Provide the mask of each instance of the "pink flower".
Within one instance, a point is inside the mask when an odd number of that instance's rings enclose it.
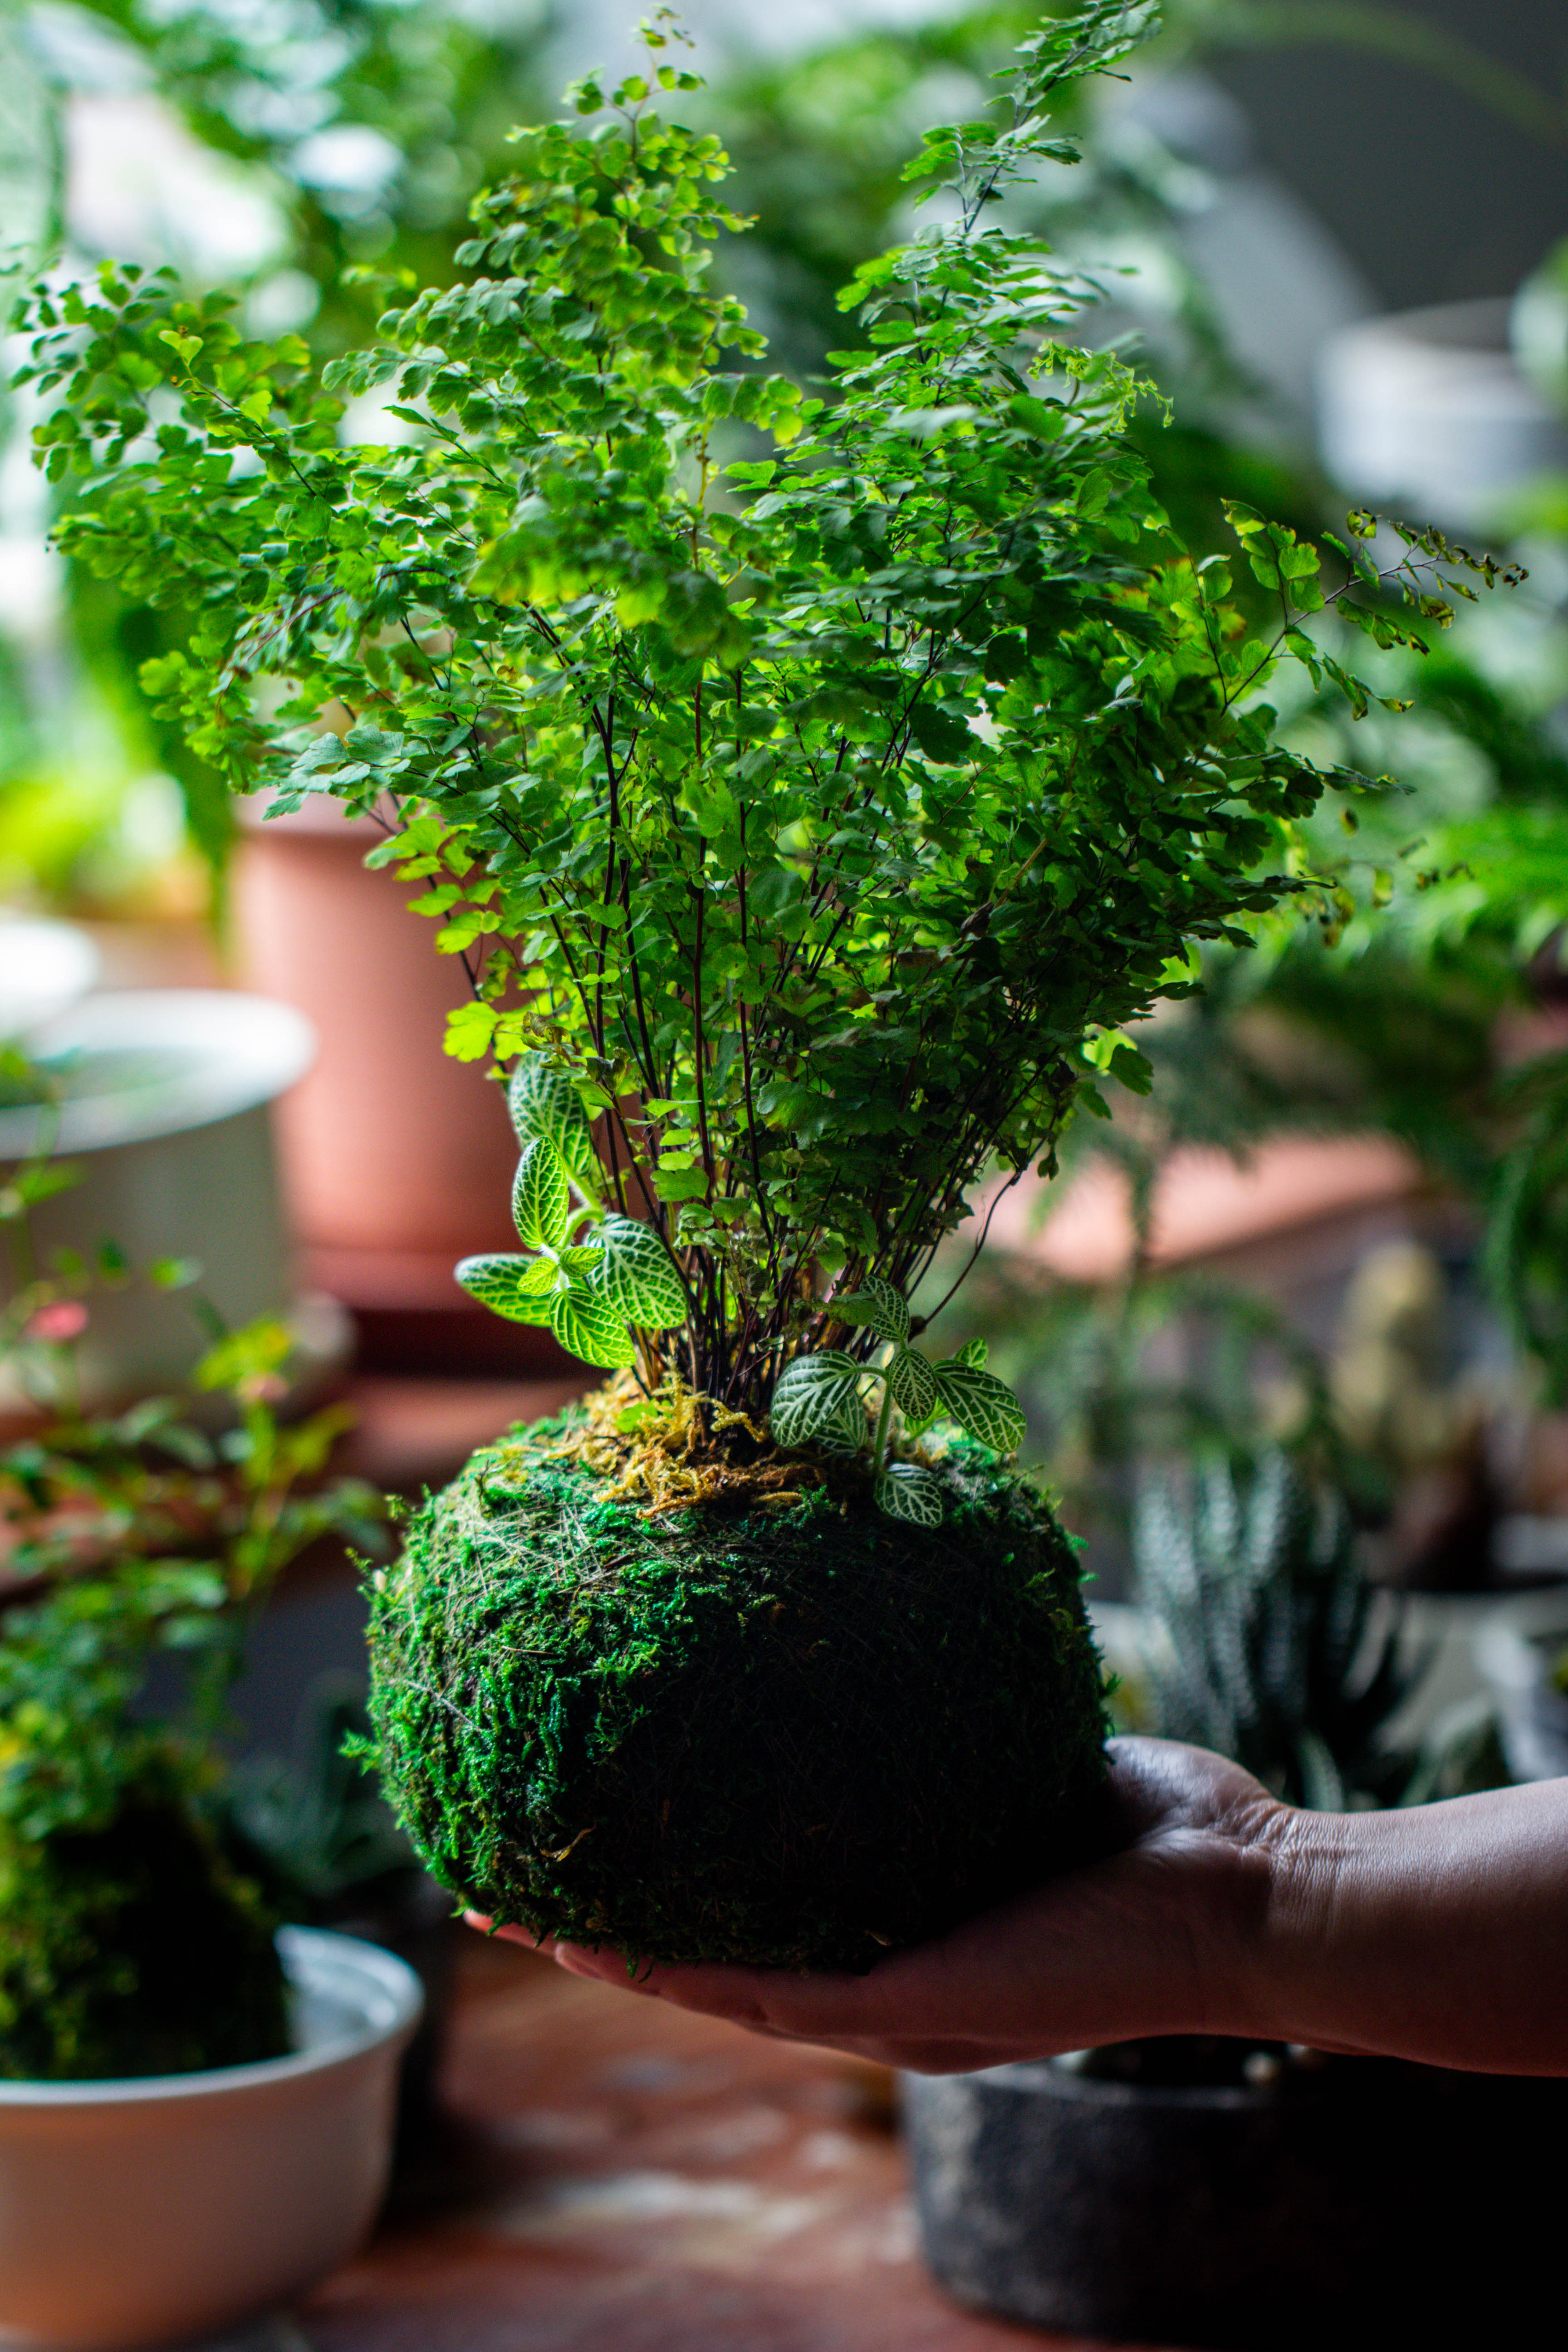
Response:
[[[26,1337],[38,1341],[65,1342],[77,1339],[87,1327],[89,1319],[87,1307],[78,1301],[64,1300],[40,1307],[29,1319],[26,1327]]]

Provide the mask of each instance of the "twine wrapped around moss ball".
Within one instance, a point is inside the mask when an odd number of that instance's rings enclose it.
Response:
[[[935,1530],[892,1521],[852,1482],[828,1480],[791,1497],[646,1513],[616,1496],[608,1475],[562,1451],[570,1416],[487,1448],[414,1518],[399,1566],[375,1580],[372,1612],[373,1716],[387,1793],[432,1871],[463,1902],[503,1924],[650,1958],[864,1970],[886,1949],[922,1939],[1074,1858],[1104,1769],[1102,1686],[1071,1547],[1039,1495],[976,1446],[957,1446],[942,1465],[947,1516]]]

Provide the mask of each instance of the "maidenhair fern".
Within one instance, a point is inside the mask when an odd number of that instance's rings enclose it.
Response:
[[[1001,1444],[1017,1428],[972,1367],[928,1367],[882,1319],[852,1320],[846,1298],[908,1298],[989,1167],[1047,1171],[1074,1108],[1102,1112],[1101,1082],[1147,1083],[1126,1025],[1193,984],[1193,949],[1316,887],[1296,829],[1323,792],[1370,787],[1276,744],[1265,688],[1278,660],[1300,656],[1365,709],[1367,691],[1312,640],[1310,617],[1329,604],[1379,644],[1411,641],[1397,599],[1439,620],[1470,559],[1415,532],[1384,574],[1370,562],[1371,519],[1354,518],[1330,590],[1316,550],[1245,509],[1234,514],[1239,553],[1274,604],[1272,630],[1249,635],[1223,562],[1190,560],[1159,506],[1126,428],[1151,389],[1080,323],[1096,291],[1009,222],[1008,192],[1075,156],[1049,117],[1078,83],[1117,66],[1154,21],[1148,5],[1094,0],[1024,40],[990,114],[930,133],[908,173],[935,225],[857,273],[828,389],[813,396],[763,366],[763,342],[706,275],[714,242],[732,233],[721,145],[655,110],[689,88],[664,16],[645,27],[649,68],[610,91],[579,83],[572,119],[517,133],[515,174],[478,199],[455,286],[391,289],[377,343],[314,374],[302,343],[246,340],[228,299],[109,264],[94,286],[37,290],[26,315],[43,460],[77,487],[58,535],[73,557],[191,616],[184,647],[143,673],[159,706],[237,790],[269,789],[279,812],[327,793],[388,829],[372,861],[404,874],[473,983],[450,1046],[513,1069],[522,1261],[469,1260],[461,1278],[500,1312],[549,1324],[576,1354],[759,1414],[782,1378],[803,1406],[779,1426],[823,1437],[805,1398],[847,1400],[888,1347],[877,1473],[886,1472],[887,1398],[918,1426],[929,1401]],[[408,436],[399,446],[344,446],[342,399],[375,395]]]

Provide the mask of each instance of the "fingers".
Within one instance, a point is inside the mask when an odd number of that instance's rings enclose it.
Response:
[[[549,1947],[557,1964],[576,1976],[610,1983],[722,2020],[760,2036],[829,2048],[854,2058],[903,2071],[936,2074],[966,2072],[1030,2054],[1029,2049],[990,2033],[921,2035],[900,2032],[856,2032],[848,2021],[857,2009],[868,2009],[865,1979],[807,1978],[721,1967],[650,1968],[632,1975],[623,1955],[565,1945]],[[832,1989],[824,1999],[825,1980]]]
[[[494,1940],[512,1942],[531,1950],[547,1949],[543,1940],[521,1924],[497,1926],[491,1917],[468,1908],[462,1915],[464,1923]]]
[[[626,1955],[559,1943],[552,1948],[552,1957],[573,1974],[630,1987],[640,1993],[759,2031],[815,2039],[823,2037],[812,2029],[821,2026],[844,2033],[867,2031],[863,1978],[821,1975],[811,1976],[725,1965],[649,1964],[629,1968]]]
[[[1237,1898],[1237,1857],[1256,1835],[1255,1823],[1282,1811],[1251,1776],[1219,1759],[1176,1743],[1126,1738],[1111,1744],[1104,1856],[917,1948],[889,1954],[863,1976],[812,1974],[726,1966],[637,1965],[621,1953],[559,1942],[540,1947],[569,1972],[721,2019],[756,2033],[818,2044],[920,2072],[946,2073],[1150,2034],[1226,2032],[1237,1979],[1233,1948],[1247,1906]],[[500,1935],[531,1944],[526,1930],[500,1928]]]

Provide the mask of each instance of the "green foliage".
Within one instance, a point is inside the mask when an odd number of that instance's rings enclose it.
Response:
[[[236,1768],[223,1797],[223,1832],[242,1864],[258,1875],[287,1918],[324,1923],[405,1889],[419,1872],[412,1849],[394,1821],[365,1758],[370,1725],[358,1688],[326,1676],[308,1695],[300,1711],[293,1755],[248,1757]]]
[[[83,1417],[71,1359],[98,1291],[135,1278],[122,1253],[106,1242],[91,1265],[64,1251],[45,1269],[34,1264],[26,1211],[72,1171],[44,1160],[19,1171],[3,1200],[16,1286],[0,1329],[8,1365],[40,1411],[37,1429],[0,1450],[0,1534],[6,1574],[0,1623],[0,2074],[69,2078],[158,2073],[244,2063],[287,2048],[283,1981],[267,1907],[254,1882],[226,1855],[210,1817],[222,1773],[216,1743],[248,1622],[283,1566],[328,1532],[374,1548],[384,1513],[361,1484],[322,1476],[344,1415],[332,1409],[283,1426],[272,1412],[290,1341],[274,1321],[230,1332],[196,1295],[214,1342],[197,1370],[196,1386],[231,1397],[238,1423],[216,1440],[168,1398],[146,1399],[115,1418]],[[200,1269],[170,1261],[150,1269],[157,1288],[189,1288]]]
[[[1365,709],[1374,698],[1304,626],[1335,603],[1380,645],[1412,635],[1385,591],[1397,587],[1424,627],[1470,560],[1422,534],[1383,582],[1349,541],[1345,586],[1326,591],[1314,549],[1244,509],[1232,520],[1273,618],[1249,633],[1224,564],[1180,556],[1128,434],[1142,386],[1118,356],[1069,340],[1088,292],[1036,238],[997,225],[996,201],[1071,152],[1048,121],[1088,75],[1112,69],[1152,22],[1146,8],[1099,0],[1026,37],[991,114],[930,135],[907,175],[942,201],[938,226],[861,268],[842,299],[858,321],[824,401],[766,372],[737,302],[707,288],[709,249],[737,225],[715,192],[727,166],[717,139],[659,120],[647,91],[681,86],[663,51],[610,98],[584,84],[575,120],[519,133],[516,175],[477,201],[459,284],[398,296],[374,347],[317,376],[303,344],[243,341],[225,302],[108,268],[96,290],[35,297],[30,378],[58,397],[38,436],[50,472],[81,486],[60,536],[74,555],[155,603],[199,614],[186,644],[146,673],[162,709],[237,787],[270,781],[284,809],[318,792],[390,816],[387,849],[475,982],[452,1039],[464,1055],[532,1054],[603,1129],[606,1199],[653,1228],[685,1300],[679,1326],[637,1322],[671,1306],[595,1312],[607,1262],[571,1264],[573,1224],[545,1241],[554,1139],[540,1132],[525,1211],[552,1275],[551,1319],[590,1360],[621,1360],[625,1329],[650,1385],[671,1369],[725,1403],[759,1409],[785,1363],[834,1327],[820,1273],[859,1296],[873,1276],[907,1296],[988,1160],[1050,1168],[1064,1122],[1106,1075],[1141,1086],[1145,1066],[1120,1032],[1188,973],[1194,941],[1228,940],[1312,879],[1296,830],[1325,786],[1367,783],[1274,745],[1263,690],[1279,657],[1300,653]],[[399,450],[342,448],[337,395],[385,387],[416,437]],[[491,1267],[473,1278],[521,1311],[544,1276]],[[742,426],[765,455],[725,460]]]
[[[226,1864],[200,1804],[211,1770],[198,1743],[136,1712],[154,1662],[163,1659],[204,1681],[200,1670],[225,1643],[232,1597],[220,1570],[207,1562],[154,1559],[62,1584],[40,1602],[8,1613],[0,1642],[0,2074],[65,2079],[183,2071],[276,2055],[287,2047],[282,1978],[258,1892]],[[4,1466],[7,1480],[50,1491],[47,1454],[12,1448]]]
[[[127,1789],[120,1806],[101,1827],[72,1827],[19,1844],[0,1826],[0,2076],[34,2080],[110,2080],[248,2063],[282,2054],[289,2047],[284,1979],[272,1940],[272,1923],[255,1886],[230,1867],[176,1773],[158,1770]]]
[[[1314,1810],[1344,1810],[1355,1793],[1386,1793],[1388,1761],[1375,1753],[1376,1734],[1406,1695],[1393,1630],[1379,1636],[1372,1624],[1375,1593],[1355,1561],[1353,1531],[1342,1500],[1331,1487],[1311,1487],[1276,1450],[1239,1476],[1215,1455],[1184,1474],[1148,1475],[1140,1494],[1134,1536],[1141,1598],[1167,1640],[1152,1660],[1156,1727],[1162,1736],[1194,1741],[1241,1762],[1279,1794]]]
[[[1006,1386],[984,1368],[984,1342],[975,1341],[948,1361],[933,1363],[909,1345],[910,1319],[908,1305],[892,1286],[873,1276],[862,1293],[836,1297],[832,1312],[838,1322],[869,1326],[889,1349],[881,1361],[864,1365],[839,1349],[823,1348],[798,1355],[786,1366],[773,1391],[770,1418],[771,1434],[786,1450],[813,1443],[832,1453],[858,1454],[871,1444],[871,1473],[879,1504],[891,1516],[931,1527],[940,1523],[942,1493],[939,1475],[921,1463],[888,1460],[890,1416],[896,1406],[911,1444],[938,1423],[950,1423],[1005,1461],[1016,1453],[1025,1433],[1025,1413]],[[879,1382],[883,1391],[873,1438],[867,1414],[870,1391]]]
[[[465,1259],[457,1269],[458,1282],[493,1311],[515,1321],[549,1325],[563,1346],[584,1360],[610,1369],[636,1362],[632,1327],[660,1330],[680,1322],[687,1309],[679,1265],[658,1228],[618,1214],[605,1214],[598,1194],[602,1180],[586,1117],[570,1079],[531,1052],[520,1057],[509,1085],[509,1106],[522,1150],[512,1192],[513,1220],[529,1255],[495,1254]],[[588,1219],[590,1238],[580,1231]]]
[[[892,1524],[862,1484],[773,1496],[735,1507],[644,1510],[563,1450],[584,1424],[578,1411],[488,1447],[411,1521],[403,1559],[372,1580],[372,1714],[387,1793],[428,1865],[458,1899],[501,1922],[649,1958],[865,1969],[886,1948],[924,1937],[1075,1857],[1091,1833],[1090,1801],[1103,1774],[1100,1682],[1071,1548],[1039,1494],[962,1443],[943,1461],[941,1526]]]
[[[1512,1075],[1508,1089],[1514,1106],[1526,1108],[1526,1122],[1499,1167],[1485,1242],[1484,1267],[1518,1344],[1542,1368],[1546,1402],[1560,1410],[1568,1399],[1568,1055],[1542,1055]]]
[[[84,13],[108,25],[144,62],[160,94],[209,148],[262,168],[287,216],[289,264],[314,284],[321,308],[308,328],[319,350],[342,350],[374,319],[374,270],[414,268],[426,279],[445,273],[474,187],[502,164],[509,126],[533,95],[532,67],[544,34],[543,12],[520,4],[479,13],[426,0],[277,0],[261,8],[246,0],[78,0]],[[341,187],[311,163],[322,134],[368,133],[385,142],[387,168],[378,186],[373,173],[360,186]]]

